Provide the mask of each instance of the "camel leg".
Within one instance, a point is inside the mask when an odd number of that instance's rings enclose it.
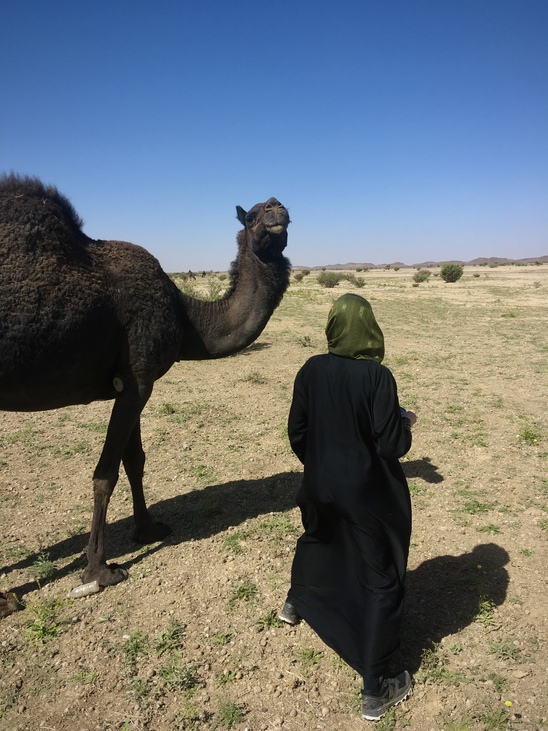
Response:
[[[127,571],[116,566],[107,566],[104,547],[104,532],[107,510],[110,499],[118,478],[117,473],[105,478],[99,478],[95,475],[93,480],[94,494],[94,507],[90,537],[87,550],[88,564],[82,575],[82,579],[85,583],[97,580],[100,586],[107,586],[115,584],[127,578]]]
[[[132,430],[122,458],[123,465],[132,490],[135,530],[133,538],[137,542],[145,544],[163,540],[171,531],[169,526],[160,522],[154,522],[146,506],[143,489],[143,479],[145,460],[145,454],[142,447],[140,425],[139,421]]]
[[[119,467],[131,434],[138,423],[142,409],[146,403],[152,388],[132,392],[126,391],[115,400],[102,452],[93,476],[94,507],[89,541],[87,551],[88,564],[82,576],[84,582],[98,581],[100,586],[110,586],[127,578],[127,571],[114,565],[107,565],[104,547],[104,532],[109,501],[118,479]]]

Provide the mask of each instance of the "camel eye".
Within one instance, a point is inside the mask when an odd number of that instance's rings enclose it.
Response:
[[[256,216],[253,214],[248,214],[246,217],[246,224],[252,225],[255,221],[256,220]]]

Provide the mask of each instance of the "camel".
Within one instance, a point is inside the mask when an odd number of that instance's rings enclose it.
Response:
[[[29,412],[53,409],[100,400],[114,400],[105,442],[93,475],[93,513],[83,582],[97,581],[100,587],[113,586],[127,577],[127,571],[105,561],[104,530],[108,506],[122,463],[132,490],[135,540],[143,544],[163,540],[171,531],[168,526],[154,522],[147,508],[143,492],[144,455],[140,431],[140,416],[156,382],[177,361],[221,358],[246,348],[260,335],[289,284],[290,262],[283,256],[290,220],[286,208],[274,197],[247,210],[237,206],[237,218],[244,227],[237,235],[238,254],[230,269],[230,283],[225,295],[217,301],[201,301],[180,291],[149,251],[128,242],[89,239],[83,231],[83,224],[69,200],[54,187],[45,185],[38,179],[13,174],[0,176],[0,410]],[[0,598],[0,617],[15,609],[11,593]]]

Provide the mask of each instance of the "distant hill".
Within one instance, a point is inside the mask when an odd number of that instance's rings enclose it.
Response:
[[[502,257],[479,257],[469,261],[465,261],[453,259],[445,261],[428,261],[412,264],[407,264],[400,262],[384,263],[386,264],[359,263],[351,262],[344,264],[328,264],[319,266],[307,267],[299,265],[292,266],[293,270],[297,270],[307,268],[311,270],[342,270],[400,268],[415,268],[413,269],[440,267],[447,263],[457,263],[462,265],[477,266],[515,265],[536,264],[543,264],[548,263],[548,255],[543,256],[514,259]]]

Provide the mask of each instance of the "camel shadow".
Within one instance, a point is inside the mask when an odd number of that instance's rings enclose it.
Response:
[[[481,602],[487,600],[497,607],[505,601],[509,578],[508,571],[503,567],[511,560],[506,550],[494,543],[478,545],[470,552],[455,556],[446,555],[427,560],[415,569],[408,572],[406,579],[406,607],[401,636],[401,645],[394,659],[394,666],[405,667],[411,672],[416,672],[420,666],[424,651],[430,649],[444,637],[455,633],[477,620]]]
[[[256,341],[242,350],[227,357],[233,358],[250,355],[254,352],[256,352],[268,349],[272,346],[270,343],[265,341]]]
[[[438,467],[432,463],[430,458],[424,457],[419,460],[414,460],[402,463],[404,473],[407,479],[419,478],[429,483],[439,483],[443,482],[444,478],[438,471]]]
[[[251,519],[274,512],[285,512],[295,508],[295,498],[302,476],[300,472],[288,472],[254,480],[239,480],[209,486],[159,501],[149,507],[154,520],[170,525],[172,532],[163,542],[151,544],[140,549],[138,554],[124,563],[118,563],[122,568],[131,569],[146,557],[162,549],[165,544],[176,545],[189,541],[204,539]],[[74,535],[48,546],[44,546],[38,551],[2,568],[2,573],[18,570],[30,569],[46,554],[51,562],[66,564],[56,570],[51,578],[39,581],[41,586],[68,576],[85,568],[87,560],[84,552],[89,538],[89,532]],[[132,515],[105,525],[105,543],[109,563],[135,550],[139,547],[132,539],[134,525]],[[38,587],[35,580],[10,589],[20,598]]]

